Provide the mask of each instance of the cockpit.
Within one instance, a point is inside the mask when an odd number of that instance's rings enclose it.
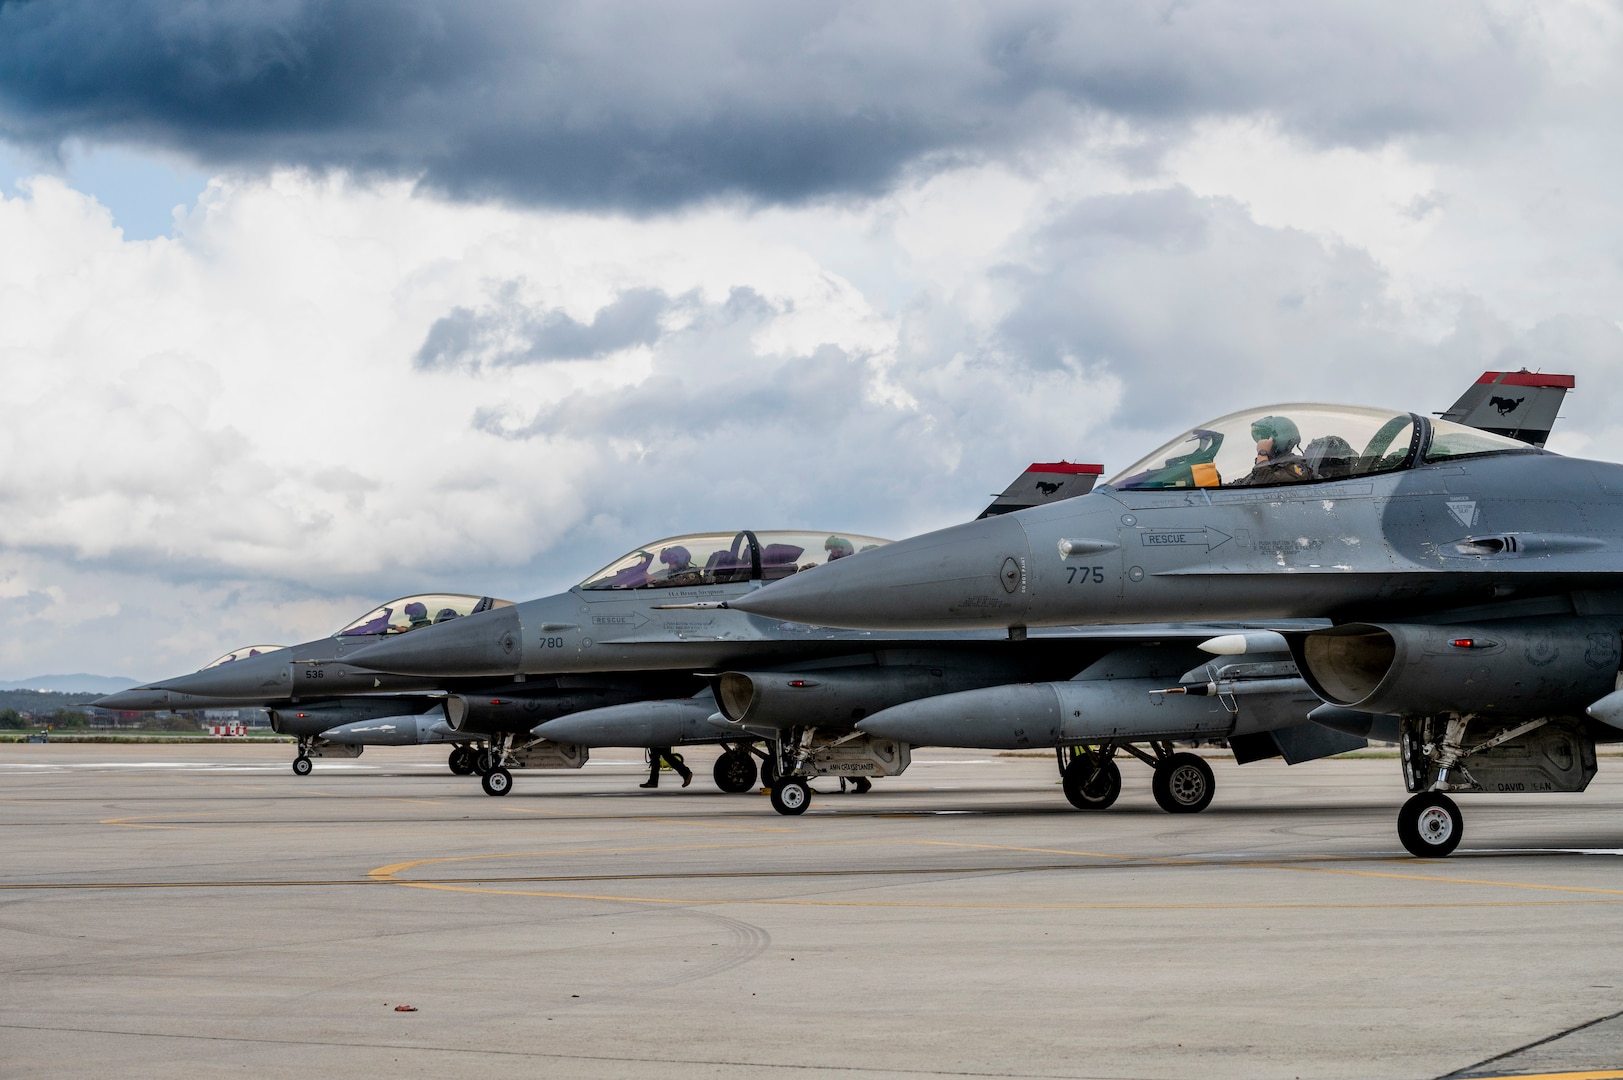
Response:
[[[237,661],[288,648],[282,645],[266,645],[262,644],[243,647],[228,653],[207,664],[201,670],[207,670]]]
[[[1300,403],[1235,412],[1185,433],[1119,474],[1108,485],[1119,490],[1157,490],[1195,488],[1234,488],[1331,481],[1379,474],[1445,459],[1513,451],[1536,452],[1527,443],[1444,420],[1363,407]]]
[[[838,559],[887,544],[888,540],[855,534],[744,530],[736,533],[696,534],[667,538],[637,549],[621,557],[577,586],[584,591],[601,591],[684,587],[775,580],[814,569]]]
[[[460,594],[424,594],[401,598],[376,608],[338,631],[334,637],[394,635],[496,608],[512,606],[511,601]]]

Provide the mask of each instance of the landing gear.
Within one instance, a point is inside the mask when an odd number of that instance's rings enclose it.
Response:
[[[482,776],[486,775],[497,766],[497,759],[489,746],[476,751],[470,749],[472,770]]]
[[[774,809],[783,816],[797,816],[804,813],[809,806],[810,800],[810,787],[803,778],[791,776],[782,778],[772,785],[770,798]]]
[[[763,786],[769,788],[774,786],[780,775],[780,771],[776,754],[770,748],[768,752],[762,759],[760,769],[760,781]]]
[[[488,796],[504,796],[512,790],[512,775],[506,768],[497,766],[484,774],[481,781],[482,788]]]
[[[1062,773],[1062,786],[1067,799],[1076,808],[1082,810],[1103,810],[1112,805],[1120,794],[1122,782],[1120,770],[1108,753],[1090,750],[1071,759]]]
[[[872,790],[872,782],[868,777],[862,776],[841,777],[841,788],[842,792],[846,791],[846,786],[849,782],[851,792],[857,794],[866,794]]]
[[[1461,841],[1463,834],[1463,820],[1457,805],[1443,793],[1433,791],[1415,795],[1405,803],[1398,817],[1398,834],[1403,845],[1412,855],[1422,858],[1442,858],[1452,853]]]
[[[470,775],[475,772],[474,759],[474,752],[470,746],[457,745],[451,752],[448,763],[450,771],[454,774],[461,776]]]
[[[728,793],[740,793],[748,791],[754,787],[757,777],[757,768],[753,759],[747,751],[736,749],[728,749],[717,758],[713,770],[713,777],[717,787],[722,791]]]
[[[292,771],[299,776],[306,776],[311,773],[313,766],[311,759],[303,753],[301,748],[300,754],[296,757],[292,763]]]
[[[1155,768],[1152,781],[1152,792],[1158,805],[1168,813],[1197,813],[1209,806],[1215,793],[1215,778],[1209,765],[1200,757],[1192,753],[1180,752],[1165,757]]]

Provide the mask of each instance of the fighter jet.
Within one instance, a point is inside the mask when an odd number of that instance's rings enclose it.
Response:
[[[452,744],[449,767],[463,776],[477,770],[479,745],[492,725],[520,731],[564,713],[658,695],[693,692],[699,680],[667,672],[641,676],[541,679],[516,687],[511,680],[428,679],[368,669],[351,662],[355,653],[371,644],[511,606],[511,601],[461,594],[424,594],[400,598],[371,610],[329,636],[294,646],[253,646],[228,653],[196,672],[123,691],[92,701],[94,707],[127,711],[259,706],[269,710],[273,730],[299,740],[292,771],[303,777],[312,771],[312,758],[358,756],[366,745],[444,742]],[[570,768],[585,762],[570,749],[548,748],[547,763],[558,757]]]
[[[1582,791],[1595,773],[1595,743],[1623,738],[1623,693],[1617,692],[1623,620],[1623,465],[1566,458],[1505,436],[1407,412],[1301,402],[1233,413],[1187,431],[1083,497],[926,534],[739,598],[729,606],[755,614],[855,629],[1001,628],[1017,640],[1035,626],[1124,623],[1144,619],[1330,619],[1327,629],[1279,629],[1301,676],[1328,710],[1320,718],[1366,732],[1383,717],[1400,745],[1410,799],[1399,816],[1399,838],[1417,856],[1445,856],[1459,844],[1464,820],[1448,792]],[[1247,656],[1252,646],[1213,641],[1217,650]]]
[[[899,774],[909,764],[908,746],[851,731],[851,723],[871,711],[919,697],[1036,678],[1066,678],[1091,658],[1071,640],[1012,645],[1001,632],[980,630],[903,633],[846,632],[752,617],[726,610],[726,602],[780,578],[825,572],[828,565],[884,546],[886,540],[844,533],[745,530],[671,537],[638,547],[564,592],[373,644],[349,659],[368,668],[431,680],[578,678],[657,672],[714,675],[715,699],[629,703],[612,719],[580,711],[530,732],[538,742],[565,737],[591,742],[593,726],[636,718],[638,737],[614,744],[670,745],[717,717],[708,738],[722,741],[734,755],[761,739],[774,743],[765,771],[795,781],[773,785],[773,801],[783,813],[803,811],[809,792],[804,779],[815,775],[878,776]],[[505,795],[512,786],[506,759],[530,745],[514,733],[493,733],[492,752],[502,760],[483,777],[487,794]]]

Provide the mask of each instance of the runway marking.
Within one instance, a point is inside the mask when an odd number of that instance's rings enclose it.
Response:
[[[797,831],[791,828],[760,825],[745,825],[656,817],[639,817],[624,818],[624,820],[642,823],[658,823],[724,830],[779,833],[792,833]],[[575,816],[564,811],[557,811],[518,806],[503,805],[501,809],[517,813],[526,813],[571,819]]]
[[[953,903],[922,901],[828,900],[768,898],[681,898],[578,893],[494,887],[489,881],[514,879],[401,879],[398,875],[419,867],[451,863],[589,853],[583,850],[427,858],[386,865],[367,872],[370,880],[412,888],[497,895],[665,905],[736,905],[1003,910],[1299,910],[1475,908],[1503,908],[1549,906],[1623,906],[1623,890],[1545,885],[1304,867],[1269,862],[1162,859],[1143,859],[1149,865],[1341,872],[1360,876],[1531,889],[1621,898],[1613,899],[1546,901],[1525,900],[1477,901],[1351,902],[1151,904],[1131,903],[1027,904],[1013,903]],[[983,874],[1081,870],[1082,866],[1052,865],[1048,866],[967,867],[761,872],[725,872],[703,875],[707,880],[746,880],[751,878]],[[689,880],[698,875],[628,875],[587,878],[543,877],[516,880]],[[713,850],[766,845],[689,845],[681,847],[590,849],[590,853],[605,854],[652,850]],[[924,845],[1003,849],[999,846],[931,841],[902,841]],[[1042,849],[1015,848],[1007,849],[1055,854],[1093,854]],[[1097,855],[1109,860],[1133,860],[1128,855]]]
[[[415,1052],[571,1061],[631,1063],[646,1065],[702,1065],[756,1076],[766,1071],[857,1074],[984,1077],[999,1080],[1025,1078],[1029,1080],[1089,1080],[1075,1073],[1063,1074],[976,1070],[853,1065],[845,1063],[831,1065],[800,1062],[768,1062],[677,1057],[665,1052],[656,1056],[570,1053],[561,1051],[521,1050],[483,1047],[462,1047],[400,1042],[326,1039],[308,1039],[210,1035],[193,1033],[136,1031],[107,1028],[58,1025],[0,1023],[0,1030],[50,1032],[259,1045],[375,1049]]]
[[[1203,866],[1218,865],[1262,869],[1274,869],[1308,873],[1338,874],[1351,876],[1536,890],[1623,896],[1623,889],[1604,889],[1591,887],[1550,885],[1418,874],[1359,870],[1335,867],[1293,865],[1272,860],[1216,861],[1207,857],[1197,862],[1194,857],[1144,857],[1141,862],[1157,865]],[[1135,860],[1138,856],[1065,850],[927,840],[910,841],[923,845],[1074,855],[1111,860]],[[1370,861],[1370,856],[1329,856],[1325,858],[1349,861]]]
[[[1623,1069],[1606,1069],[1598,1071],[1577,1071],[1522,1074],[1516,1073],[1498,1073],[1490,1074],[1493,1080],[1623,1080]]]

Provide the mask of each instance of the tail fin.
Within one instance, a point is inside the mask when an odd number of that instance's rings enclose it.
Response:
[[[1440,414],[1441,418],[1523,441],[1541,448],[1547,440],[1566,392],[1575,387],[1575,376],[1529,372],[1525,370],[1514,372],[1486,372],[1446,411]]]
[[[1103,467],[1097,464],[1078,464],[1061,461],[1052,463],[1033,463],[1018,477],[979,516],[979,520],[1089,493],[1102,473]]]

